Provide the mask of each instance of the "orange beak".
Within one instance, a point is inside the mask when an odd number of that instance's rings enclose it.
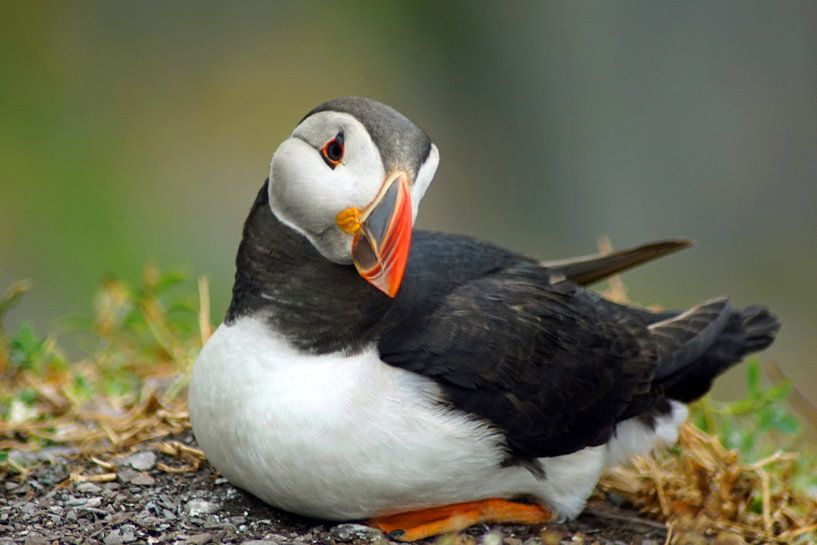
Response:
[[[398,291],[404,275],[409,253],[412,230],[412,211],[408,176],[402,172],[396,172],[387,179],[377,197],[361,212],[356,209],[346,209],[338,215],[338,225],[348,232],[353,232],[352,256],[355,267],[362,278],[390,297],[394,297]],[[358,216],[353,219],[349,216]]]

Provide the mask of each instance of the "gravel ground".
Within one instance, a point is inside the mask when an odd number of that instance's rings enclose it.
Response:
[[[41,463],[25,481],[8,475],[0,484],[0,544],[41,545],[71,543],[115,545],[132,544],[202,544],[234,543],[249,545],[293,544],[298,545],[320,544],[387,545],[391,542],[381,532],[356,524],[340,524],[304,518],[274,509],[231,485],[206,463],[196,472],[171,474],[159,469],[160,464],[179,465],[179,461],[147,447],[132,456],[115,460],[116,468],[106,470],[90,461],[67,460],[52,452],[50,462]],[[667,533],[653,522],[641,520],[633,513],[596,504],[596,515],[585,515],[570,524],[550,525],[546,528],[511,526],[474,527],[448,544],[523,545],[589,544],[610,545],[661,545]],[[116,472],[116,478],[108,482],[70,482],[70,473],[89,475]],[[180,441],[193,445],[192,437],[188,433]]]

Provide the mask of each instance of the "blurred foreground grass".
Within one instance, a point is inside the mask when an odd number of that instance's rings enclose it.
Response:
[[[92,316],[63,320],[49,333],[41,334],[25,321],[13,333],[5,330],[3,318],[30,287],[24,281],[13,285],[0,299],[0,475],[25,474],[38,459],[36,453],[56,449],[70,456],[98,457],[127,451],[142,443],[180,433],[189,427],[184,394],[191,366],[211,331],[207,279],[195,281],[180,270],[161,271],[156,265],[148,265],[137,282],[111,278],[103,281],[94,299]],[[648,515],[665,522],[676,537],[693,530],[700,533],[731,532],[750,542],[813,542],[817,537],[817,455],[801,438],[801,420],[813,418],[810,404],[773,367],[774,385],[762,381],[760,364],[755,359],[746,364],[748,393],[746,398],[724,404],[707,398],[696,403],[676,447],[609,472],[599,489],[625,498]],[[78,355],[70,358],[62,347],[70,345]],[[788,407],[790,399],[802,411],[799,415]],[[623,293],[621,285],[610,284]]]
[[[139,282],[129,282],[112,278],[104,280],[95,297],[92,316],[64,319],[49,334],[41,335],[26,321],[13,333],[3,329],[3,316],[28,290],[27,283],[16,283],[0,301],[0,462],[19,471],[24,469],[12,454],[31,452],[54,446],[68,446],[71,453],[82,454],[124,450],[142,441],[181,432],[188,427],[184,393],[191,365],[210,333],[208,288],[206,278],[194,283],[180,270],[161,271],[156,265],[147,265]],[[65,346],[69,346],[76,357],[66,356]]]

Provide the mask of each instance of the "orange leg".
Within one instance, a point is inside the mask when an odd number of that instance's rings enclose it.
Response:
[[[368,524],[377,528],[399,541],[413,541],[444,533],[459,531],[479,523],[543,524],[553,519],[552,511],[543,506],[500,499],[488,499],[478,501],[462,503],[369,519]]]

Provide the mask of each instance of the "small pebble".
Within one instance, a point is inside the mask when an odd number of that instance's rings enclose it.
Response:
[[[111,516],[110,524],[117,525],[126,521],[130,519],[130,513],[116,513]]]
[[[487,533],[482,537],[480,541],[481,545],[502,545],[503,539],[501,532],[497,531],[492,531]]]
[[[55,485],[63,481],[69,477],[69,473],[67,467],[63,464],[58,464],[50,467],[45,473],[42,478],[43,482],[50,487]]]
[[[343,542],[356,541],[360,540],[368,543],[381,542],[386,542],[385,535],[378,529],[363,525],[350,523],[338,525],[334,527],[330,530],[330,536],[336,540]]]
[[[185,544],[196,545],[204,545],[211,542],[213,537],[212,534],[206,533],[201,533],[188,537],[184,542]]]
[[[22,502],[24,503],[18,507],[21,510],[27,519],[35,515],[38,511],[38,505],[31,502]]]
[[[178,507],[179,503],[178,499],[171,499],[168,495],[164,494],[160,494],[158,497],[158,502],[166,508],[170,509],[174,509]]]
[[[117,472],[117,478],[121,481],[125,483],[129,483],[134,478],[139,477],[140,473],[130,468],[124,468]]]
[[[124,545],[123,537],[121,531],[116,529],[106,535],[104,539],[104,545]]]
[[[156,454],[152,451],[143,451],[134,454],[124,459],[122,463],[138,471],[147,471],[151,469],[155,466],[157,458]]]
[[[88,508],[96,508],[102,505],[102,498],[100,497],[90,497],[92,498],[88,498],[83,507]]]
[[[545,529],[541,534],[541,540],[544,545],[560,545],[563,536],[561,532],[555,530],[551,530]]]
[[[101,492],[102,488],[96,484],[92,482],[83,482],[76,485],[76,490],[79,492],[91,494],[97,494]]]
[[[37,533],[31,532],[26,538],[23,545],[48,545],[49,541],[43,536]]]
[[[189,517],[199,517],[204,516],[218,512],[222,507],[218,504],[199,499],[195,499],[187,502],[187,513]]]
[[[137,539],[135,534],[136,528],[130,525],[125,525],[121,528],[123,543],[129,543],[134,541]]]
[[[145,474],[141,474],[135,477],[130,480],[130,484],[141,486],[151,486],[155,485],[155,479],[149,475]]]

